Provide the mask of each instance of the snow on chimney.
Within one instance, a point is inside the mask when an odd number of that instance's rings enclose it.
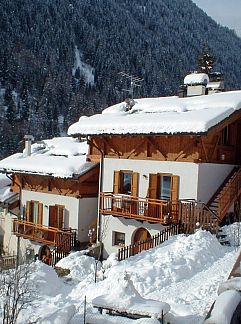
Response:
[[[31,135],[26,135],[24,136],[25,142],[25,146],[24,155],[25,157],[30,156],[31,156],[31,146],[32,142],[34,139],[35,138]]]

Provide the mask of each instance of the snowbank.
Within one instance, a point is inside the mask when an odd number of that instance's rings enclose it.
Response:
[[[59,279],[56,272],[50,267],[40,261],[36,261],[34,271],[31,275],[31,280],[36,283],[37,290],[39,295],[52,296],[56,296],[63,288],[64,290],[64,285]]]
[[[130,314],[139,314],[148,316],[152,317],[161,318],[162,314],[166,314],[170,310],[170,306],[167,303],[158,301],[156,300],[146,299],[141,296],[135,288],[132,281],[126,272],[119,277],[118,277],[115,284],[115,288],[107,293],[109,294],[102,295],[97,297],[92,300],[92,304],[97,307],[109,308],[113,310],[117,310],[120,312],[126,312]]]
[[[220,284],[218,290],[218,295],[222,294],[225,291],[230,290],[234,290],[241,291],[241,278],[239,277],[234,277],[236,278],[232,278]]]
[[[85,252],[81,251],[77,251],[79,252],[72,252],[70,255],[63,259],[59,261],[56,265],[56,267],[59,267],[70,270],[70,274],[67,277],[72,279],[76,281],[81,281],[85,280],[89,277],[91,277],[92,282],[94,277],[95,271],[95,259],[91,257],[84,255]]]
[[[70,269],[69,277],[73,280],[68,281],[58,277],[54,270],[41,262],[37,262],[35,271],[32,275],[32,280],[37,284],[36,301],[26,309],[22,311],[18,324],[27,323],[29,319],[39,318],[39,322],[43,324],[50,323],[58,324],[63,323],[76,324],[83,323],[84,301],[85,295],[87,300],[87,317],[94,320],[90,323],[113,323],[122,324],[124,318],[99,314],[92,306],[92,300],[96,299],[97,303],[101,304],[107,301],[111,303],[122,300],[122,306],[131,309],[147,307],[153,312],[159,312],[163,305],[169,304],[171,309],[166,316],[170,324],[201,324],[211,305],[217,297],[217,288],[220,283],[226,281],[236,258],[235,250],[231,247],[221,246],[215,237],[206,231],[199,231],[192,236],[178,235],[173,237],[159,247],[143,252],[122,262],[117,262],[113,255],[106,263],[103,281],[95,282],[95,260],[78,252],[73,253],[58,263],[60,267]],[[143,319],[134,322],[130,319],[125,319],[127,323],[157,323],[154,319]],[[134,292],[129,290],[130,286],[123,279],[127,272],[133,284]],[[160,304],[160,300],[166,304]]]
[[[211,317],[204,322],[206,324],[230,324],[233,314],[237,306],[241,301],[241,293],[233,290],[229,290],[224,292],[217,298],[217,299],[211,313]]]

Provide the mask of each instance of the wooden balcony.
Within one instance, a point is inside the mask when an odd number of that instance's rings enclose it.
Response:
[[[160,223],[164,225],[177,224],[178,222],[183,233],[193,233],[198,228],[206,229],[213,233],[217,232],[220,220],[217,215],[204,204],[192,199],[189,199],[176,201],[156,200],[147,198],[143,198],[120,195],[115,195],[111,193],[102,192],[100,196],[101,197],[100,206],[100,212],[104,215],[110,215],[133,219],[151,222],[152,223]]]
[[[27,239],[41,243],[45,245],[48,245],[56,247],[60,247],[65,250],[69,252],[75,244],[76,238],[76,231],[72,229],[59,229],[29,222],[15,219],[13,222],[13,234]]]
[[[116,195],[112,193],[102,192],[100,195],[100,212],[104,215],[110,215],[117,216],[151,222],[155,223],[159,223],[168,224],[178,222],[179,201],[172,201],[153,199],[136,197],[121,195]]]

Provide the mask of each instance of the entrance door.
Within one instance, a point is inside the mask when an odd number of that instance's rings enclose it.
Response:
[[[142,251],[142,250],[146,250],[152,247],[150,242],[144,242],[143,244],[143,241],[147,241],[151,236],[149,232],[144,228],[139,228],[136,232],[133,239],[134,249],[134,254],[136,254]]]

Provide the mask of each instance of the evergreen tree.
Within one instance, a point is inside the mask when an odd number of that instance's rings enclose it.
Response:
[[[144,79],[139,89],[134,92],[134,97],[141,97],[175,95],[179,85],[187,72],[194,69],[201,44],[208,43],[211,49],[200,58],[199,69],[209,74],[216,56],[215,69],[225,74],[225,84],[227,89],[236,89],[241,87],[241,40],[232,31],[218,25],[190,0],[96,0],[86,1],[72,0],[71,4],[65,0],[19,0],[13,1],[1,0],[0,37],[0,104],[5,112],[0,115],[0,125],[18,124],[14,129],[19,138],[25,133],[31,132],[36,139],[59,135],[58,118],[63,118],[66,128],[81,116],[99,112],[108,106],[125,99],[126,94],[121,90],[128,87],[126,80],[120,80],[119,72],[124,71]],[[0,134],[9,137],[12,129],[6,127],[5,132]],[[7,140],[0,136],[1,147],[6,147]],[[94,84],[87,82],[94,74]],[[6,155],[7,149],[0,152],[2,158]],[[13,98],[12,91],[17,94]]]
[[[7,87],[5,92],[4,99],[4,103],[7,108],[6,113],[6,117],[9,124],[13,124],[16,118],[16,106],[14,101],[13,98],[11,89],[8,87]]]
[[[215,58],[211,53],[210,55],[210,50],[208,46],[205,46],[202,51],[198,58],[198,62],[199,72],[208,74],[212,71],[214,63],[216,62]]]

